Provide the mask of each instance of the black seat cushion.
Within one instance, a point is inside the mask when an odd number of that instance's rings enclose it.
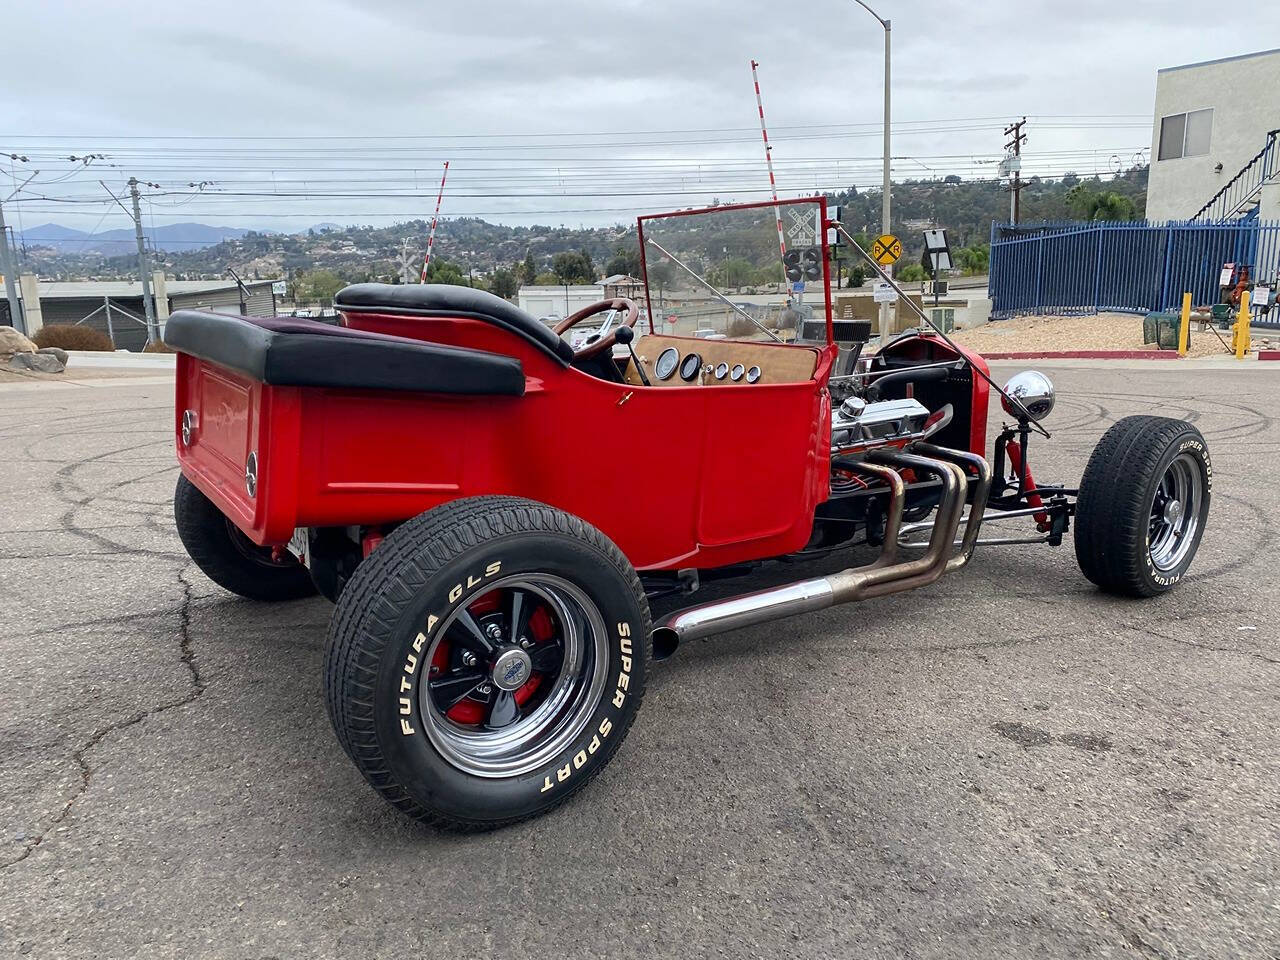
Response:
[[[573,358],[573,350],[549,328],[531,315],[497,296],[473,288],[441,284],[412,284],[398,285],[375,283],[361,283],[345,287],[334,297],[334,306],[338,311],[409,315],[429,317],[464,317],[486,321],[521,336],[561,363],[567,365]]]
[[[241,373],[267,384],[284,386],[398,390],[473,395],[522,396],[526,385],[521,363],[513,357],[370,332],[352,330],[309,320],[234,316],[179,309],[166,322],[163,341],[173,349]]]

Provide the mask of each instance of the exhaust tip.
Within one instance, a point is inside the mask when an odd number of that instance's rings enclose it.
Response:
[[[669,627],[656,627],[651,634],[652,654],[654,661],[662,661],[671,657],[676,651],[679,645],[679,636],[677,632]]]

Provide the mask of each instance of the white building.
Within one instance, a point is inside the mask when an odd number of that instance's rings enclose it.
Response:
[[[63,324],[82,324],[107,334],[119,349],[140,350],[146,342],[145,307],[140,283],[134,280],[104,281],[58,281],[40,280],[29,274],[20,277],[19,292],[28,335],[33,335],[42,325]],[[274,316],[276,299],[273,289],[279,289],[280,280],[247,280],[243,288],[228,280],[196,281],[167,279],[160,270],[152,275],[153,300],[161,332],[170,312],[182,309],[199,309],[238,315]]]
[[[1269,145],[1269,133],[1280,129],[1280,48],[1241,56],[1165,68],[1158,71],[1146,216],[1153,221],[1191,219]],[[1217,206],[1209,219],[1235,219],[1259,206],[1258,215],[1265,220],[1280,220],[1280,147],[1273,144],[1270,160],[1257,162],[1236,184],[1241,195]],[[1270,170],[1269,183],[1261,183],[1263,170]]]
[[[535,317],[562,319],[587,306],[605,299],[602,284],[577,285],[537,285],[520,287],[517,296],[518,306]]]

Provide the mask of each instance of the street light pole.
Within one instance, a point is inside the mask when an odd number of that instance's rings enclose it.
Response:
[[[884,96],[883,119],[883,166],[882,189],[882,234],[891,234],[891,187],[890,183],[891,165],[891,21],[881,17],[863,0],[854,0],[878,21],[884,29]],[[882,336],[886,336],[889,312],[889,303],[881,303],[880,308],[880,331]]]

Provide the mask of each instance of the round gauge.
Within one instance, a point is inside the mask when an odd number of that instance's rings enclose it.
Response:
[[[667,380],[675,373],[678,364],[679,352],[675,347],[668,347],[660,353],[655,365],[655,373],[660,380]]]
[[[691,353],[686,355],[680,365],[680,375],[683,380],[687,382],[692,382],[697,378],[702,366],[702,358],[700,354],[696,353]]]
[[[745,371],[744,365],[740,363],[737,363],[732,366],[730,374],[730,379],[734,382],[738,382],[743,378]]]
[[[752,384],[756,383],[761,379],[762,373],[761,368],[757,365],[753,365],[746,371],[746,379],[747,383]]]
[[[714,377],[718,380],[724,380],[727,376],[729,372],[729,365],[725,362],[721,362],[714,368]]]

